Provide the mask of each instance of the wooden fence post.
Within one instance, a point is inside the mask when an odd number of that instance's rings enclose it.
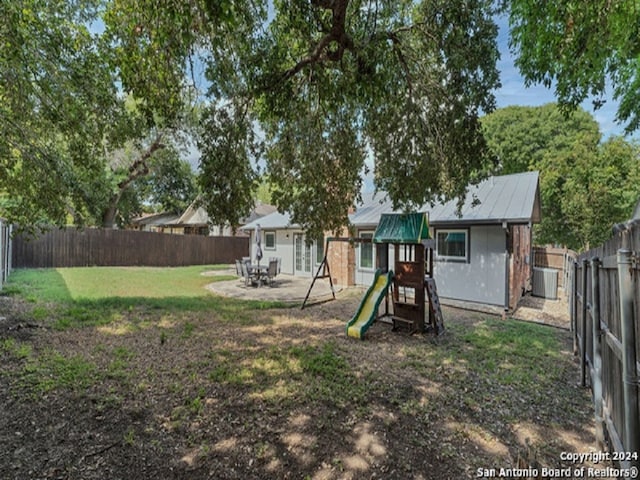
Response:
[[[634,308],[634,297],[633,266],[632,252],[626,248],[618,249],[617,259],[620,299],[621,330],[624,415],[624,450],[628,452],[640,452],[640,422],[638,408],[638,383],[636,351]],[[630,463],[636,466],[640,465],[637,458]],[[628,235],[628,232],[623,232],[623,235]]]
[[[602,332],[600,322],[600,284],[599,271],[600,261],[598,257],[594,257],[591,261],[592,275],[592,335],[593,355],[592,359],[593,371],[591,382],[593,395],[596,425],[595,425],[597,448],[605,449],[603,414],[602,383],[602,350],[601,339]]]
[[[574,355],[577,355],[577,317],[578,281],[578,262],[574,260],[573,265],[572,291],[571,306],[571,317],[570,328],[573,335],[573,349]]]
[[[587,310],[587,283],[588,279],[587,277],[588,261],[585,257],[582,261],[581,284],[582,303],[581,308],[580,347],[581,381],[580,383],[582,387],[586,387],[586,357],[587,355],[586,350],[587,344],[586,340]]]

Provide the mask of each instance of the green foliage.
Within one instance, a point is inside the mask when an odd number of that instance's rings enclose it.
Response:
[[[626,221],[630,218],[634,207],[640,198],[640,144],[627,142],[622,137],[612,137],[598,148],[595,154],[590,155],[581,148],[577,147],[567,160],[571,170],[563,187],[560,203],[562,211],[565,216],[567,235],[574,247],[584,250],[599,245],[612,236],[611,228],[614,224]]]
[[[155,211],[172,212],[178,214],[184,212],[197,196],[196,176],[187,162],[180,159],[179,154],[174,148],[167,148],[158,153],[149,175],[134,183],[131,188],[135,193],[139,203],[151,205]]]
[[[202,192],[201,201],[206,210],[213,225],[222,225],[229,224],[233,227],[239,226],[240,219],[248,215],[254,205],[253,197],[256,190],[258,177],[252,165],[252,160],[259,156],[260,146],[255,137],[254,126],[249,112],[241,106],[228,104],[220,107],[211,106],[205,110],[201,124],[201,131],[198,146],[201,152],[200,174],[198,181]]]
[[[97,366],[81,356],[66,356],[54,350],[48,350],[38,354],[34,353],[25,360],[21,381],[38,395],[60,388],[76,389],[80,391],[90,386],[97,378]]]
[[[265,176],[261,176],[258,180],[258,186],[256,190],[255,197],[256,201],[265,204],[273,204],[272,194],[273,196],[273,187]]]
[[[578,2],[563,0],[548,2],[531,2],[527,0],[513,0],[504,3],[508,11],[511,25],[511,43],[513,50],[517,53],[516,64],[528,84],[541,83],[548,87],[555,84],[555,92],[560,106],[565,110],[574,110],[589,96],[597,97],[593,104],[597,108],[603,104],[606,91],[613,84],[613,97],[620,102],[617,116],[619,120],[627,122],[626,128],[629,133],[640,128],[640,103],[638,97],[640,83],[639,46],[638,2],[634,1],[613,2],[605,0]]]
[[[62,224],[70,212],[76,223],[89,222],[111,226],[141,207],[131,191],[136,181],[154,172],[160,152],[182,141],[177,132],[186,129],[201,111],[193,106],[203,100],[196,78],[204,68],[210,88],[197,139],[202,155],[200,184],[203,203],[214,223],[234,225],[251,210],[257,184],[257,164],[264,159],[267,178],[273,187],[273,201],[314,237],[347,224],[347,211],[359,195],[366,157],[374,157],[376,186],[388,192],[396,207],[410,209],[425,202],[461,196],[469,182],[479,179],[491,166],[477,117],[494,109],[493,91],[498,85],[496,33],[493,2],[486,0],[367,2],[360,0],[338,0],[333,2],[198,0],[192,2],[115,0],[46,3],[23,0],[2,5],[0,13],[8,21],[1,32],[10,47],[2,50],[0,104],[0,158],[7,168],[0,173],[0,188],[9,193],[2,210],[27,223],[51,221]],[[87,26],[101,19],[105,31],[93,34]]]
[[[193,101],[193,96],[184,81],[183,67],[168,59],[183,53],[184,48],[173,48],[170,41],[161,51],[151,54],[165,38],[155,37],[151,43],[133,42],[116,34],[127,29],[130,22],[139,19],[136,15],[119,14],[126,4],[107,0],[83,0],[76,2],[39,2],[32,0],[21,0],[0,4],[0,14],[4,20],[0,28],[0,124],[0,214],[28,229],[53,224],[64,225],[70,215],[75,224],[115,224],[121,199],[121,214],[127,216],[139,208],[128,189],[132,181],[151,173],[155,151],[182,143],[176,131],[188,126],[192,120],[184,106]],[[125,59],[127,52],[137,64],[137,74],[145,66],[144,78],[136,76]],[[143,62],[132,54],[145,43],[148,56]],[[105,23],[105,32],[95,34],[91,29],[101,20]],[[121,153],[128,148],[137,155],[127,157]],[[158,11],[150,8],[146,16]]]
[[[279,209],[291,212],[293,221],[300,224],[313,235],[342,227],[347,221],[347,211],[359,194],[366,156],[375,158],[376,185],[388,192],[397,207],[408,208],[439,198],[450,198],[463,192],[470,179],[486,167],[487,160],[478,122],[478,112],[492,110],[494,101],[491,91],[497,86],[495,25],[491,18],[491,2],[397,2],[380,5],[357,1],[332,2],[331,10],[323,3],[282,1],[275,4],[275,15],[267,31],[256,41],[260,55],[239,72],[244,76],[266,137],[268,179],[274,187],[273,199]]]
[[[0,214],[23,221],[23,227],[48,222],[64,223],[70,204],[86,205],[95,181],[103,176],[103,147],[101,143],[120,104],[111,72],[103,60],[87,24],[96,18],[97,1],[61,2],[40,2],[33,0],[0,3],[0,16],[4,19],[0,28],[0,161],[0,188],[7,196],[0,206]]]
[[[488,145],[500,163],[500,173],[513,173],[535,170],[540,171],[540,186],[542,217],[541,223],[536,229],[536,242],[541,243],[560,243],[580,251],[609,239],[612,225],[628,219],[640,194],[638,179],[640,156],[639,145],[614,137],[603,144],[599,144],[600,133],[596,122],[590,114],[580,108],[567,117],[553,103],[539,107],[508,107],[497,110],[483,118],[483,129]]]

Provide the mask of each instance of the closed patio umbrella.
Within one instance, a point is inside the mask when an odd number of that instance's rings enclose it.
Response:
[[[260,260],[262,259],[263,255],[262,249],[261,246],[261,229],[259,224],[257,224],[256,227],[255,231],[256,241],[256,250],[255,254],[258,266],[260,265]]]

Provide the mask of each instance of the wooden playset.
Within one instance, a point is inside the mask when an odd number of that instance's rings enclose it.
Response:
[[[389,271],[389,248],[393,246],[394,258],[393,279],[391,291],[393,311],[390,315],[394,330],[404,329],[411,333],[431,332],[439,335],[445,330],[433,272],[433,249],[425,212],[411,214],[383,214],[372,239],[378,246],[378,268]]]
[[[318,278],[329,278],[334,300],[335,295],[327,258],[329,243],[346,241],[354,243],[373,242],[376,247],[376,265],[377,269],[372,286],[367,290],[355,315],[347,324],[347,335],[362,339],[366,331],[372,323],[379,319],[390,319],[394,330],[406,330],[409,334],[431,332],[438,335],[444,332],[444,324],[433,273],[433,242],[430,238],[426,213],[412,213],[410,214],[383,214],[372,239],[352,238],[328,238],[324,248],[325,255],[314,277],[302,307],[306,305],[313,286]],[[393,249],[393,269],[389,268],[390,249]],[[378,314],[382,299],[385,305],[383,314]]]

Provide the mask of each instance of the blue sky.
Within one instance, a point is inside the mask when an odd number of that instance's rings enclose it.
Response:
[[[554,90],[545,88],[542,84],[525,88],[523,79],[514,64],[514,57],[510,52],[508,46],[509,35],[508,28],[508,20],[501,17],[498,21],[499,31],[498,42],[501,58],[498,63],[498,68],[500,72],[502,86],[496,93],[497,108],[501,108],[512,105],[537,106],[555,101]],[[601,132],[604,140],[612,135],[624,135],[623,127],[615,122],[615,118],[618,105],[609,95],[605,104],[599,109],[594,111],[590,98],[581,105],[587,112],[591,113],[600,126]]]

